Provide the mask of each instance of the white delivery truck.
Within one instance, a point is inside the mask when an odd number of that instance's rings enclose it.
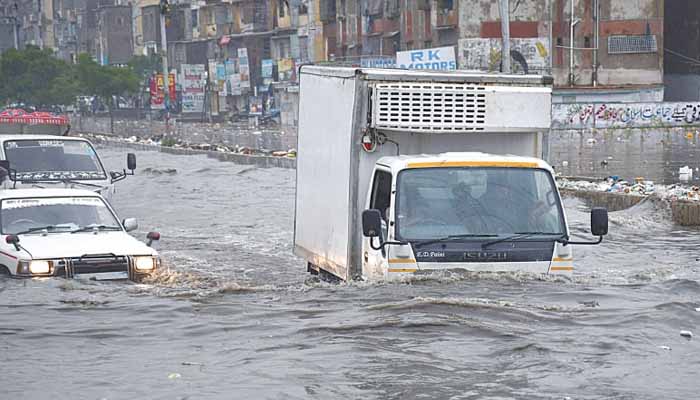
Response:
[[[571,242],[563,206],[554,179],[553,169],[546,163],[551,115],[551,78],[539,76],[483,74],[475,73],[303,66],[300,70],[300,97],[294,251],[308,262],[308,271],[345,280],[360,278],[386,280],[439,270],[504,271],[570,275],[573,271],[572,244],[598,244],[607,233],[608,221],[606,209],[591,210],[591,233],[600,238],[595,242]]]

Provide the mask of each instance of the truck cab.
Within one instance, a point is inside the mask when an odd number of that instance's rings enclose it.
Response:
[[[433,155],[383,157],[376,162],[365,204],[364,224],[375,227],[367,230],[362,245],[362,269],[364,278],[388,280],[405,275],[449,269],[466,270],[477,272],[512,271],[540,274],[571,274],[573,270],[572,246],[566,245],[570,235],[552,169],[545,161],[536,158],[464,152]]]
[[[17,135],[0,135],[0,167],[6,171],[5,175],[8,179],[3,182],[4,188],[78,188],[92,190],[110,200],[114,190],[114,183],[123,179],[128,175],[132,175],[136,165],[135,154],[127,154],[127,168],[122,171],[106,171],[103,164],[92,143],[83,138],[51,135],[19,134]]]

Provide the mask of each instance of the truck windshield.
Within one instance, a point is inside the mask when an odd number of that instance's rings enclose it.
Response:
[[[106,175],[102,165],[93,147],[87,141],[64,139],[52,139],[48,140],[18,140],[6,141],[4,145],[5,157],[10,162],[10,167],[16,171],[16,180],[21,181],[80,180],[97,180],[106,179]]]
[[[396,235],[398,240],[415,241],[438,239],[452,235],[481,236],[489,237],[533,232],[560,235],[565,232],[563,216],[551,174],[545,170],[529,168],[443,167],[403,170],[397,178]]]
[[[18,234],[45,231],[51,233],[73,231],[93,227],[98,229],[121,230],[119,222],[103,200],[97,197],[53,197],[51,198],[39,198],[5,199],[0,205],[0,219],[2,226],[2,234]]]

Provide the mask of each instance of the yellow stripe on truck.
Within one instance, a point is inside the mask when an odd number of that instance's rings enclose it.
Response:
[[[552,266],[551,268],[550,266],[550,271],[573,271],[575,267],[571,266]]]
[[[539,164],[535,162],[499,161],[443,161],[439,162],[416,162],[408,163],[408,168],[423,168],[446,167],[497,167],[520,168],[538,168]]]
[[[415,264],[417,260],[413,259],[407,259],[409,258],[404,259],[400,259],[396,258],[398,259],[389,259],[388,262],[390,264]]]
[[[393,273],[412,273],[417,271],[417,269],[413,268],[390,268],[389,267],[388,272]]]

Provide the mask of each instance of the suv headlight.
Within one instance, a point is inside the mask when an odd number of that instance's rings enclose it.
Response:
[[[51,273],[53,269],[53,262],[45,260],[33,260],[29,261],[19,261],[17,268],[17,273],[20,275],[47,275]]]
[[[134,259],[134,264],[136,271],[142,272],[151,271],[155,269],[157,264],[157,260],[156,257],[150,256],[135,256]]]

